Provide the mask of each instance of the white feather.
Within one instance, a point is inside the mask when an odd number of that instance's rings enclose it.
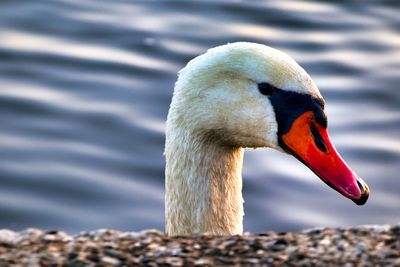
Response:
[[[259,93],[257,83],[268,82],[282,89],[305,93],[322,98],[317,87],[306,72],[290,57],[281,51],[260,44],[239,42],[216,47],[190,61],[179,73],[179,77],[176,83],[167,121],[165,153],[166,159],[166,194],[165,201],[166,231],[168,235],[183,235],[201,233],[209,233],[221,235],[241,234],[243,230],[242,166],[244,147],[268,147],[280,150],[277,140],[277,125],[273,108],[268,98]]]

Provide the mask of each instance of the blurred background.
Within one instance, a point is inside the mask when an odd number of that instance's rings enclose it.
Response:
[[[212,47],[234,41],[248,41],[266,44],[282,50],[297,60],[315,80],[326,100],[331,136],[337,148],[347,162],[370,186],[371,194],[367,205],[359,207],[325,185],[309,170],[294,158],[268,149],[248,150],[245,155],[244,172],[245,230],[255,232],[271,230],[286,231],[316,226],[350,226],[360,224],[400,222],[400,34],[399,1],[140,1],[106,0],[86,1],[74,0],[4,1],[0,1],[0,228],[22,229],[29,227],[64,230],[72,233],[99,228],[111,228],[133,231],[151,228],[164,229],[164,158],[163,154],[165,121],[177,73],[190,59]]]

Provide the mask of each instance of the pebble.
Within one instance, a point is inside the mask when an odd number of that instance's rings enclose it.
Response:
[[[13,246],[13,245],[17,244],[20,237],[19,234],[13,231],[5,229],[1,230],[0,231],[0,244]]]
[[[213,264],[213,260],[210,258],[202,258],[195,260],[194,264],[197,265],[211,265]]]
[[[374,231],[380,233],[388,232],[391,228],[391,226],[386,224],[384,225],[363,225],[359,226],[359,228],[364,229],[371,231]]]
[[[20,232],[5,229],[0,231],[0,266],[83,266],[136,266],[140,265],[151,266],[218,266],[222,265],[237,266],[342,266],[350,267],[355,266],[400,266],[400,225],[391,226],[385,225],[369,225],[350,228],[318,228],[292,233],[276,233],[272,232],[256,234],[247,233],[242,236],[222,236],[200,235],[188,237],[166,237],[162,232],[155,230],[147,230],[136,233],[130,232],[126,233],[108,229],[85,232],[72,236],[60,231],[45,231],[33,228]]]
[[[327,246],[331,245],[331,241],[328,239],[324,239],[322,240],[318,243],[322,246]]]
[[[101,258],[101,262],[105,264],[109,264],[117,266],[120,264],[120,261],[117,259],[106,256]]]

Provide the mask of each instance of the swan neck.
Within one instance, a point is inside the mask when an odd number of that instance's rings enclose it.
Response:
[[[168,235],[186,235],[206,233],[222,235],[242,234],[243,228],[242,220],[243,216],[242,179],[241,175],[243,159],[243,148],[230,147],[206,138],[197,138],[186,133],[180,135],[176,133],[172,135],[167,132],[165,153],[166,157],[166,231]]]

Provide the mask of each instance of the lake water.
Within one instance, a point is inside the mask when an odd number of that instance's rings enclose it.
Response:
[[[244,172],[245,230],[255,232],[270,230],[287,231],[316,226],[348,226],[360,224],[400,222],[400,10],[398,1],[328,1],[312,2],[290,1],[105,1],[54,0],[30,1],[0,1],[0,228],[22,229],[29,227],[64,230],[72,233],[99,228],[113,228],[132,231],[150,228],[164,229],[164,158],[163,154],[165,121],[177,72],[192,58],[209,48],[229,42],[248,41],[266,44],[285,51],[299,62],[315,80],[326,100],[331,136],[337,148],[349,165],[369,184],[371,191],[370,200],[361,208],[328,187],[303,165],[292,157],[267,149],[248,150],[245,155]]]

